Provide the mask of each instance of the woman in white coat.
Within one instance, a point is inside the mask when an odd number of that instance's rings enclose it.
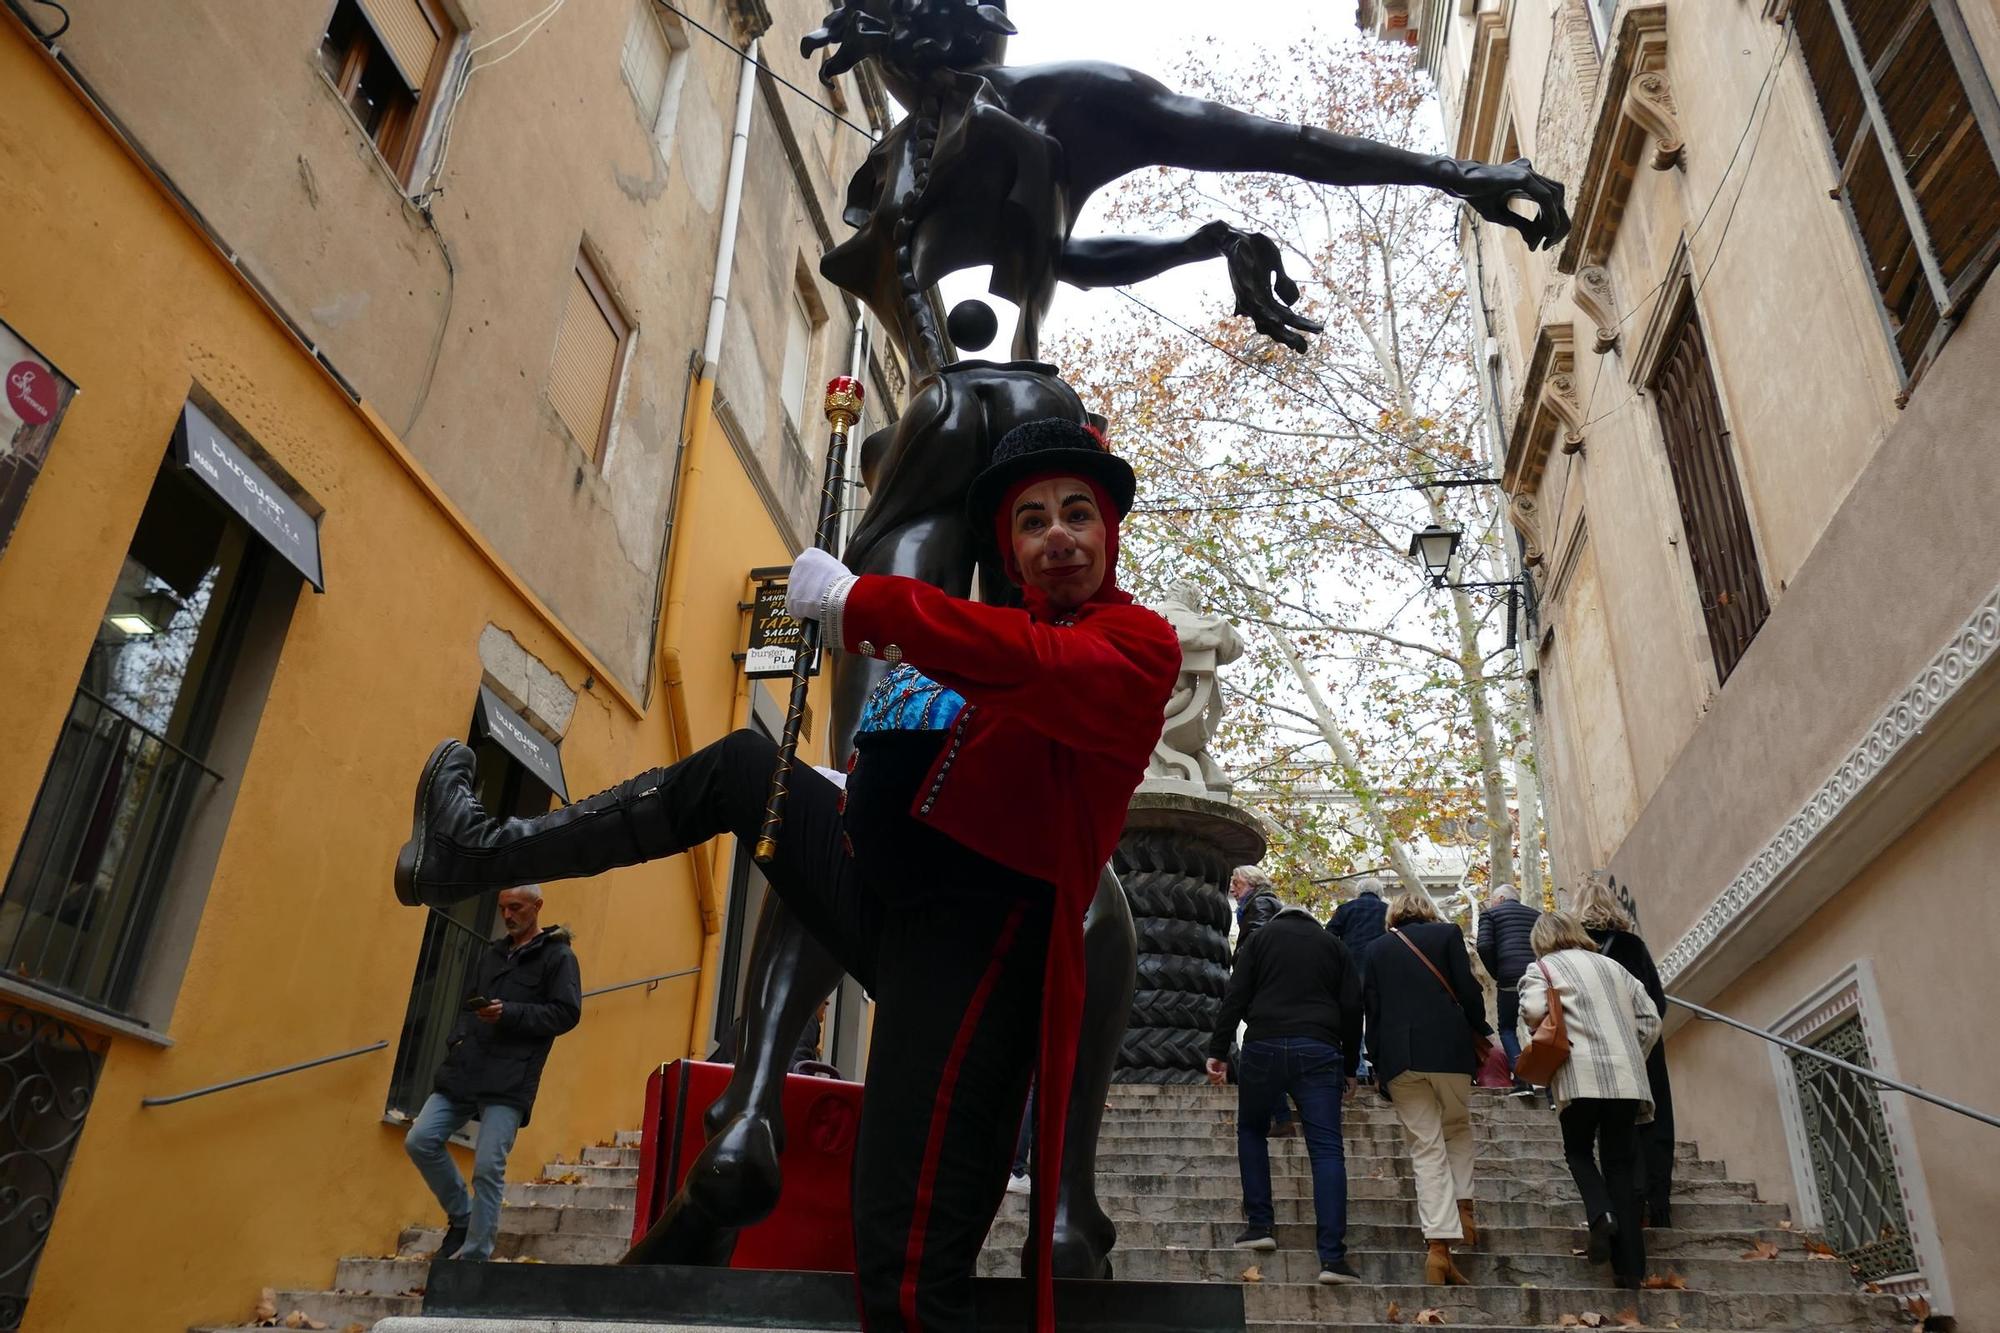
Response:
[[[1592,1263],[1611,1262],[1617,1287],[1638,1289],[1646,1275],[1638,1127],[1652,1119],[1653,1105],[1645,1058],[1660,1035],[1660,1015],[1642,986],[1624,967],[1600,953],[1580,922],[1565,913],[1548,913],[1536,924],[1530,941],[1539,961],[1522,975],[1519,992],[1522,1017],[1532,1030],[1548,1014],[1550,988],[1559,996],[1571,1052],[1549,1089],[1560,1114],[1565,1156],[1585,1206]]]

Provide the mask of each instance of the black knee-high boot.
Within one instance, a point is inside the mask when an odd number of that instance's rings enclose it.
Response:
[[[653,769],[596,795],[534,818],[496,818],[485,811],[473,793],[476,762],[472,749],[457,741],[444,741],[432,753],[417,784],[411,838],[397,856],[394,877],[397,898],[407,906],[445,906],[492,889],[588,876],[677,853],[692,845],[668,815],[666,787],[667,769]]]

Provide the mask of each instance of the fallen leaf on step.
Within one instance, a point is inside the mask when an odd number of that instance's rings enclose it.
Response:
[[[1676,1273],[1670,1272],[1664,1275],[1655,1275],[1644,1278],[1641,1288],[1649,1290],[1679,1290],[1683,1291],[1688,1289],[1686,1280]]]
[[[1881,1294],[1882,1288],[1879,1283],[1870,1281],[1863,1284],[1863,1290],[1869,1294]]]
[[[342,1333],[368,1333],[367,1327],[359,1321],[353,1321],[342,1330]]]
[[[284,1320],[283,1327],[290,1329],[317,1330],[325,1330],[328,1326],[307,1316],[302,1310],[295,1309]]]
[[[1779,1248],[1769,1242],[1759,1240],[1750,1251],[1744,1253],[1741,1257],[1748,1260],[1775,1260],[1780,1254]]]
[[[425,1295],[427,1288],[421,1284],[403,1290],[398,1294],[407,1297],[421,1297]]]
[[[1788,1231],[1793,1229],[1793,1224],[1792,1220],[1788,1218],[1780,1221],[1779,1228]]]
[[[1582,1324],[1579,1316],[1572,1314],[1563,1314],[1558,1321],[1557,1328],[1573,1328],[1578,1327]]]
[[[1447,1321],[1442,1311],[1434,1308],[1427,1308],[1420,1311],[1416,1318],[1415,1323],[1420,1326],[1444,1326]]]
[[[1807,1237],[1801,1242],[1811,1258],[1817,1260],[1839,1260],[1842,1256],[1825,1242],[1815,1237]]]
[[[276,1292],[274,1288],[263,1288],[252,1315],[255,1326],[266,1327],[273,1326],[278,1317]]]
[[[1393,1301],[1388,1305],[1385,1315],[1385,1322],[1392,1325],[1399,1325],[1403,1322],[1401,1309],[1399,1303]]]
[[[531,1183],[547,1185],[577,1185],[583,1183],[583,1177],[577,1172],[567,1172],[560,1175],[539,1177]]]
[[[1614,1317],[1617,1324],[1622,1327],[1631,1328],[1638,1328],[1643,1327],[1640,1317],[1636,1308],[1629,1308],[1620,1312]]]
[[[1600,1313],[1593,1311],[1586,1311],[1577,1316],[1578,1326],[1595,1329],[1604,1327],[1607,1322],[1606,1317]]]
[[[1245,1282],[1258,1283],[1263,1282],[1263,1276],[1260,1265],[1251,1265],[1241,1272],[1241,1280]]]

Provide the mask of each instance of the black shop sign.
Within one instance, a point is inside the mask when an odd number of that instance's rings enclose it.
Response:
[[[793,674],[796,658],[803,641],[804,624],[786,613],[786,600],[789,568],[753,570],[754,595],[749,607],[752,613],[750,640],[744,659],[746,676],[751,679],[788,678]],[[820,663],[816,654],[809,675],[817,675]]]

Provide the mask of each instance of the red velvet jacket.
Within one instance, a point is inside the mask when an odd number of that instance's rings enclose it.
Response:
[[[1082,922],[1125,825],[1129,800],[1144,774],[1183,660],[1177,636],[1165,620],[1110,585],[1080,609],[1059,617],[1032,603],[1029,610],[995,608],[955,598],[927,584],[900,576],[863,575],[847,590],[838,625],[843,648],[895,661],[905,660],[968,701],[910,813],[983,857],[1056,886],[1056,903],[1049,944],[1037,1096],[1038,1184],[1034,1197],[1039,1328],[1054,1329],[1050,1252],[1063,1140],[1084,991]]]

